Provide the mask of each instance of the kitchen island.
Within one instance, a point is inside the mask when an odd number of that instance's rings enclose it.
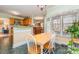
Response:
[[[17,26],[19,27],[14,27],[14,29],[13,33],[14,31],[13,35],[14,33],[13,40],[13,48],[15,48],[22,45],[26,43],[26,42],[25,38],[26,34],[33,34],[33,30],[32,27],[28,26]]]

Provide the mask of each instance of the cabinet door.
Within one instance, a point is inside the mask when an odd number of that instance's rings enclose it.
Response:
[[[15,23],[14,18],[10,18],[10,24],[13,25],[14,25],[14,21]]]
[[[33,24],[32,23],[32,19],[29,19],[29,25]]]
[[[8,36],[6,37],[0,37],[0,53],[4,54],[5,53],[10,53],[8,52],[12,49],[13,41],[13,37],[12,36]]]
[[[0,18],[0,25],[2,25],[2,20]]]

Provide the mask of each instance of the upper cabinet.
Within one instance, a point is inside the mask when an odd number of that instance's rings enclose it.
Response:
[[[14,18],[10,18],[10,25],[14,25],[15,22]]]
[[[2,19],[0,17],[0,25],[2,25]]]
[[[30,18],[25,18],[19,22],[21,22],[21,25],[25,26],[33,24],[32,23],[32,19]]]
[[[12,25],[16,25],[27,26],[32,24],[32,18],[28,18],[20,19],[10,18],[9,22],[11,26]]]

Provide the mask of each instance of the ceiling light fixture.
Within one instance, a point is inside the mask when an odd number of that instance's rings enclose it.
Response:
[[[37,20],[42,20],[44,18],[41,16],[37,16],[33,18]]]
[[[18,15],[21,14],[15,11],[10,11],[11,13],[15,15]]]
[[[46,10],[46,5],[37,5],[38,9],[39,7],[42,12],[45,8]]]

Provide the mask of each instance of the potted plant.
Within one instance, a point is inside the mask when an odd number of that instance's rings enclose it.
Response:
[[[70,34],[71,35],[71,39],[72,38],[78,39],[79,37],[79,21],[76,21],[72,23],[72,26],[69,26],[66,30],[66,32]]]
[[[68,42],[68,46],[71,46],[72,51],[74,47],[73,46],[73,40],[75,39],[79,39],[79,21],[76,21],[72,23],[72,25],[67,28],[66,31],[68,33],[71,35],[71,41]]]

